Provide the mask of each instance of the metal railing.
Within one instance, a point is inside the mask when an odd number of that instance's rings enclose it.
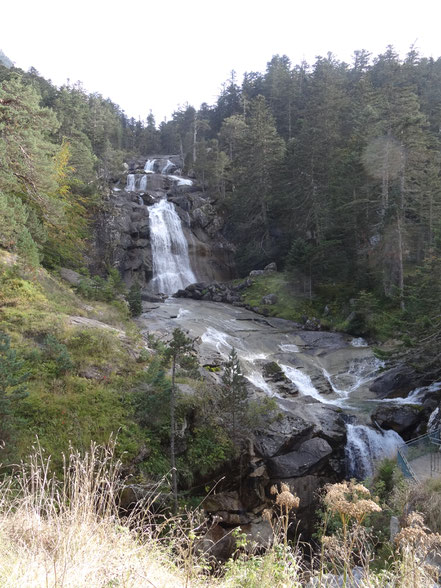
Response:
[[[421,473],[417,474],[415,470],[418,462],[419,470],[423,469],[427,469],[427,474],[423,477],[429,477],[441,475],[441,429],[436,430],[411,440],[398,448],[397,457],[397,463],[406,478],[412,479],[417,482],[421,481]],[[427,456],[427,460],[421,459]]]

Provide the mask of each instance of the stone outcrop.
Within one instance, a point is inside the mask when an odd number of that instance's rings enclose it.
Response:
[[[397,406],[384,406],[379,406],[371,416],[371,420],[385,430],[391,429],[400,434],[403,438],[407,439],[415,436],[415,431],[419,423],[426,423],[428,416],[427,412],[420,406],[409,405]]]
[[[318,437],[315,437],[307,441],[303,442],[297,450],[280,456],[273,457],[268,460],[268,469],[272,478],[283,479],[297,477],[301,476],[308,472],[312,473],[317,469],[324,460],[332,454],[332,449],[327,441]]]
[[[213,201],[201,191],[197,184],[181,177],[180,170],[182,163],[179,156],[150,156],[150,160],[154,161],[153,170],[145,172],[146,157],[127,162],[125,171],[117,178],[113,178],[113,185],[109,189],[105,203],[98,216],[95,226],[95,242],[92,248],[89,263],[92,273],[104,274],[107,266],[117,267],[128,286],[137,281],[145,290],[152,278],[153,266],[150,240],[149,217],[149,207],[160,199],[165,197],[174,204],[182,223],[193,271],[201,281],[226,280],[233,278],[232,261],[232,247],[222,235],[224,221],[217,213]],[[132,177],[134,191],[128,188],[128,175]],[[166,168],[168,176],[159,173]]]
[[[421,377],[416,373],[414,369],[406,365],[402,364],[394,367],[386,371],[376,378],[370,387],[370,390],[376,394],[378,398],[406,397],[409,392],[421,385]]]

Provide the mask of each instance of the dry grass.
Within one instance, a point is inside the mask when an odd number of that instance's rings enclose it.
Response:
[[[91,451],[82,456],[73,451],[64,465],[64,483],[58,482],[50,473],[50,461],[39,448],[27,464],[20,467],[13,477],[4,481],[0,489],[0,584],[3,588],[32,587],[89,587],[185,586],[185,577],[171,563],[158,543],[150,537],[148,544],[141,541],[132,520],[122,523],[117,518],[116,498],[119,488],[119,462],[113,458],[113,443],[107,448],[92,446]]]
[[[171,587],[194,588],[202,586],[219,587],[270,588],[342,586],[414,588],[426,588],[436,582],[438,570],[433,565],[433,557],[440,549],[441,537],[432,533],[425,527],[421,516],[413,515],[397,537],[394,555],[385,570],[373,572],[371,563],[374,556],[369,535],[362,524],[366,515],[378,510],[367,489],[359,484],[346,483],[327,486],[324,498],[328,510],[341,518],[342,530],[322,537],[323,551],[308,561],[304,559],[298,545],[293,547],[287,539],[290,514],[300,504],[287,485],[274,489],[275,504],[267,513],[274,530],[274,545],[264,554],[249,554],[246,549],[246,536],[237,533],[237,550],[235,556],[223,568],[223,576],[219,578],[209,575],[203,561],[196,556],[197,531],[202,525],[195,512],[180,518],[168,519],[159,527],[139,515],[149,511],[148,501],[125,521],[118,517],[117,498],[121,487],[120,464],[114,457],[114,442],[104,447],[92,445],[90,451],[84,455],[72,450],[65,462],[63,482],[51,475],[50,460],[38,446],[28,463],[20,466],[0,483],[0,587],[56,588]]]

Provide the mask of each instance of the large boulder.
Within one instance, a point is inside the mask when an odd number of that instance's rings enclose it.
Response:
[[[61,278],[73,286],[78,286],[80,282],[83,278],[79,273],[73,270],[66,268],[61,267],[59,271]]]
[[[396,406],[389,406],[379,406],[371,416],[371,420],[382,428],[385,429],[391,429],[402,435],[407,436],[406,433],[412,433],[418,425],[424,418],[426,412],[419,406],[410,405]]]
[[[333,450],[327,441],[319,437],[315,437],[301,444],[298,450],[279,456],[271,458],[267,461],[267,465],[269,473],[272,478],[281,479],[291,478],[301,476],[307,473],[312,473],[317,470],[322,463],[331,455]]]
[[[370,387],[370,390],[376,394],[378,398],[395,397],[405,397],[411,391],[420,385],[421,378],[412,367],[401,364],[386,371],[377,378],[374,381]]]
[[[257,453],[263,457],[272,457],[294,450],[292,449],[311,437],[314,426],[298,416],[285,413],[284,418],[269,423],[261,429],[255,431],[254,447]]]

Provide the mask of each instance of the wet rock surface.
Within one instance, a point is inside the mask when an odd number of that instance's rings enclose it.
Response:
[[[210,281],[219,279],[224,280],[233,277],[232,247],[222,235],[223,221],[217,214],[212,201],[202,193],[195,182],[181,176],[182,161],[178,155],[162,155],[145,158],[134,159],[128,162],[126,171],[118,178],[113,178],[113,187],[109,190],[107,199],[97,219],[95,226],[95,242],[90,254],[90,269],[93,274],[105,274],[107,264],[118,268],[125,282],[129,285],[136,281],[146,290],[153,276],[153,264],[150,237],[149,208],[163,197],[174,203],[176,211],[181,219],[188,246],[191,264],[196,277]],[[153,295],[157,292],[148,292]]]

